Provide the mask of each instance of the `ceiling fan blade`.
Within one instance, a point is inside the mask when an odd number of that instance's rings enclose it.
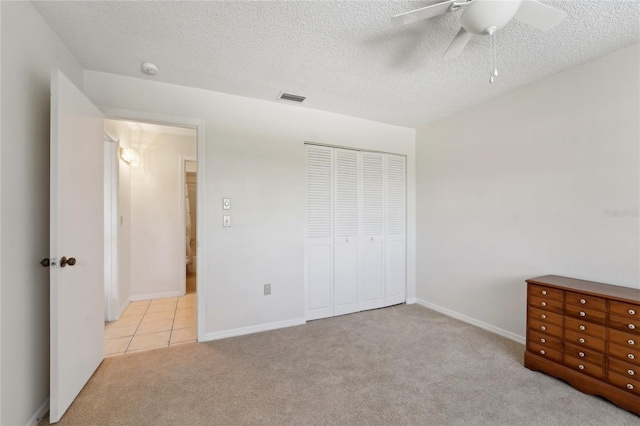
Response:
[[[452,4],[460,0],[451,0],[414,10],[391,17],[391,23],[395,25],[404,25],[446,14],[446,13],[450,11]]]
[[[516,20],[520,21],[540,30],[546,31],[558,25],[567,15],[565,12],[546,5],[533,0],[523,0],[519,8],[514,17]]]
[[[443,57],[446,59],[450,59],[456,57],[462,52],[469,41],[472,38],[473,34],[467,31],[463,28],[460,28],[460,30],[454,38],[448,48]]]

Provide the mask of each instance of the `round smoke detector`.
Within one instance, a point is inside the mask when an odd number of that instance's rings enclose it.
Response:
[[[152,63],[147,62],[142,64],[142,71],[147,74],[150,75],[155,75],[159,72],[158,66]]]

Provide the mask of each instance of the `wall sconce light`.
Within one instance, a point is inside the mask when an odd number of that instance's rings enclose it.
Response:
[[[140,163],[140,152],[136,149],[132,147],[120,147],[120,158],[128,164],[136,168]]]

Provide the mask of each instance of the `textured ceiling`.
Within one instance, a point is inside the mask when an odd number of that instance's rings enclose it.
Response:
[[[459,28],[459,12],[398,28],[390,26],[390,16],[438,2],[431,1],[331,1],[99,2],[35,2],[36,7],[83,66],[88,69],[207,89],[276,102],[281,89],[309,97],[300,107],[324,110],[400,125],[415,127],[566,69],[638,42],[640,35],[640,0],[542,0],[547,4],[568,12],[568,18],[550,32],[541,32],[514,20],[498,33],[498,66],[500,73],[497,84],[489,85],[489,45],[487,37],[474,37],[461,55],[453,60],[442,60],[442,55]],[[152,61],[160,67],[160,73],[152,78],[139,71],[142,61]]]

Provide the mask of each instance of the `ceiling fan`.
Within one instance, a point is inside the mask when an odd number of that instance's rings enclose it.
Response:
[[[397,15],[391,18],[392,24],[403,25],[431,18],[462,9],[460,18],[461,28],[451,43],[444,55],[445,59],[454,58],[461,53],[473,35],[493,35],[495,31],[503,27],[513,19],[520,21],[540,30],[546,31],[558,25],[566,16],[564,12],[533,0],[450,0],[440,3]]]

